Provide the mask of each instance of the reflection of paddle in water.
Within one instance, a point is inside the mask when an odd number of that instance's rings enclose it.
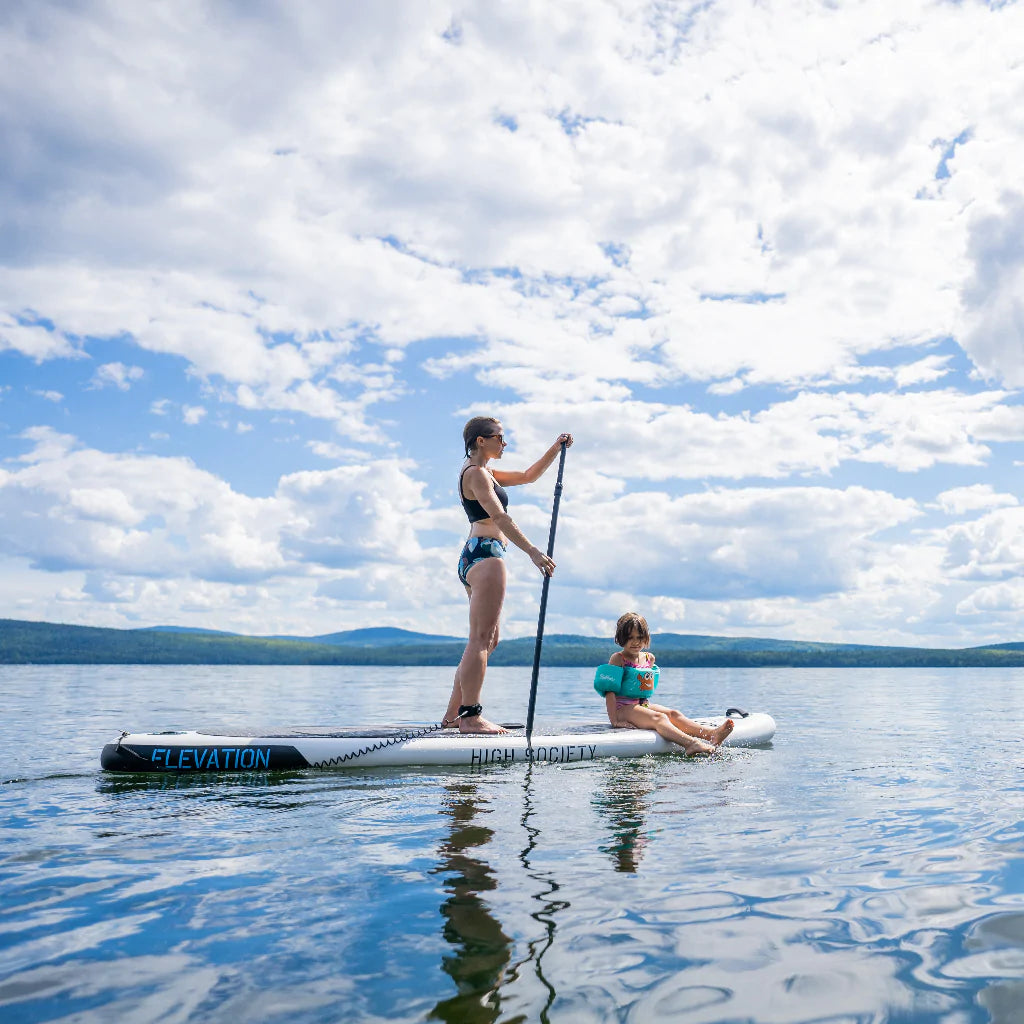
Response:
[[[561,888],[550,874],[535,869],[530,861],[542,832],[530,821],[534,814],[532,799],[532,775],[535,767],[531,764],[527,769],[524,784],[524,808],[521,821],[527,837],[526,844],[518,857],[527,876],[545,887],[530,898],[541,905],[529,915],[532,919],[542,925],[543,934],[527,943],[527,955],[508,970],[508,980],[502,985],[507,1008],[514,1014],[518,1001],[525,1004],[521,1013],[509,1018],[515,1021],[537,1020],[542,1024],[549,1024],[549,1012],[558,993],[543,972],[543,957],[554,943],[556,924],[554,915],[571,907],[568,901],[550,898]],[[524,976],[523,969],[527,964],[533,964],[533,974],[543,987],[544,1006],[536,1008],[534,999],[513,998],[510,990],[514,982]]]
[[[476,784],[464,783],[446,787],[448,795],[442,810],[451,817],[449,839],[440,848],[441,863],[434,871],[447,875],[445,889],[450,895],[440,908],[445,921],[443,932],[445,938],[454,948],[454,955],[443,957],[442,966],[455,983],[459,994],[436,1004],[430,1017],[455,1024],[489,1024],[498,1018],[500,1011],[499,989],[511,954],[511,942],[479,893],[492,891],[497,885],[489,864],[473,854],[490,842],[494,831],[474,821],[478,813],[486,812],[484,802],[478,799]]]
[[[430,1017],[455,1024],[490,1024],[496,1020],[549,1022],[548,1012],[558,994],[545,975],[541,961],[555,940],[555,914],[569,907],[569,902],[551,898],[560,888],[552,875],[534,869],[530,859],[542,833],[532,822],[532,766],[528,766],[524,783],[524,808],[521,820],[527,840],[518,857],[527,877],[542,887],[530,897],[537,905],[529,917],[541,925],[541,934],[526,943],[526,955],[509,967],[513,943],[480,894],[494,890],[498,883],[491,868],[478,853],[493,837],[493,830],[474,821],[477,814],[489,812],[473,782],[449,786],[443,811],[451,817],[450,835],[440,850],[440,865],[434,870],[447,875],[445,889],[451,896],[441,905],[444,938],[453,946],[454,954],[443,958],[442,968],[455,982],[459,994],[436,1004]],[[538,993],[533,981],[539,981],[543,989]]]
[[[601,852],[610,854],[618,872],[636,873],[648,840],[646,829],[646,816],[649,806],[647,799],[653,788],[652,767],[641,760],[631,765],[625,773],[621,764],[609,766],[606,771],[607,784],[602,795],[595,797],[593,802],[596,809],[610,823],[612,843],[599,847]]]

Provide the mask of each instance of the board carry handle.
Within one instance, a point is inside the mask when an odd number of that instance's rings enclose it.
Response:
[[[749,716],[749,712],[739,708],[731,707],[726,709],[725,715],[727,718],[731,718],[738,715],[741,718],[745,718]]]

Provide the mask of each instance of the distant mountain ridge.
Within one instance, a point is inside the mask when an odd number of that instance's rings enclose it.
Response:
[[[171,624],[140,628],[139,632],[182,633],[199,635],[222,636],[261,640],[274,640],[337,645],[374,646],[442,643],[458,642],[458,637],[418,633],[395,627],[369,627],[314,636],[280,635],[257,636],[193,627],[179,627]]]
[[[371,627],[338,632],[305,638],[297,637],[284,637],[280,638],[337,645],[384,646],[447,643],[460,642],[460,638],[448,636],[418,633],[395,627]]]
[[[872,650],[881,645],[837,644],[808,641],[795,641],[750,637],[728,637],[694,634],[660,633],[652,635],[650,647],[654,650],[660,647],[682,650],[789,651],[822,650],[840,648],[854,650]],[[425,634],[395,627],[369,627],[314,636],[280,635],[249,637],[256,639],[328,644],[338,646],[410,646],[418,644],[465,643],[465,637]],[[554,643],[571,646],[586,646],[602,644],[614,650],[614,639],[573,634],[545,634],[544,644]],[[156,626],[148,629],[164,632],[205,633],[216,635],[242,637],[246,635],[187,627]],[[504,644],[535,643],[535,637],[505,639]],[[1024,645],[1000,645],[1007,648]]]
[[[160,626],[126,630],[7,619],[0,619],[0,664],[230,664],[303,665],[457,665],[465,644],[465,638],[415,632],[394,627],[370,627],[308,637],[276,636],[256,637],[191,627]],[[793,641],[751,637],[731,637],[662,633],[653,635],[651,647],[663,667],[748,667],[759,666],[818,667],[901,667],[1024,666],[1024,642],[1011,642],[983,647],[939,649]],[[612,638],[550,633],[543,638],[542,663],[547,666],[581,667],[604,663],[615,648]],[[532,665],[536,643],[533,636],[502,641],[489,659],[492,665]]]

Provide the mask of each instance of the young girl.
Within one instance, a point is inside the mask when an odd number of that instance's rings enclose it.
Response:
[[[734,724],[731,718],[715,729],[704,727],[684,716],[680,711],[652,703],[648,697],[625,696],[616,692],[605,692],[608,717],[614,727],[647,729],[655,731],[664,738],[680,745],[688,756],[710,754],[733,730]],[[618,619],[614,640],[623,649],[610,655],[609,665],[627,669],[639,669],[637,686],[640,692],[648,691],[653,693],[656,685],[654,654],[644,649],[650,642],[649,628],[644,618],[635,612],[628,612]],[[598,681],[603,673],[599,670]]]

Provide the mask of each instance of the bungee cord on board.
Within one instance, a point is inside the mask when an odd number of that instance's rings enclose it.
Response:
[[[480,705],[461,706],[459,712],[451,722],[446,721],[407,731],[343,755],[311,763],[310,767],[318,769],[336,767],[361,757],[408,741],[415,740],[442,730],[462,718],[471,717],[480,713]]]

